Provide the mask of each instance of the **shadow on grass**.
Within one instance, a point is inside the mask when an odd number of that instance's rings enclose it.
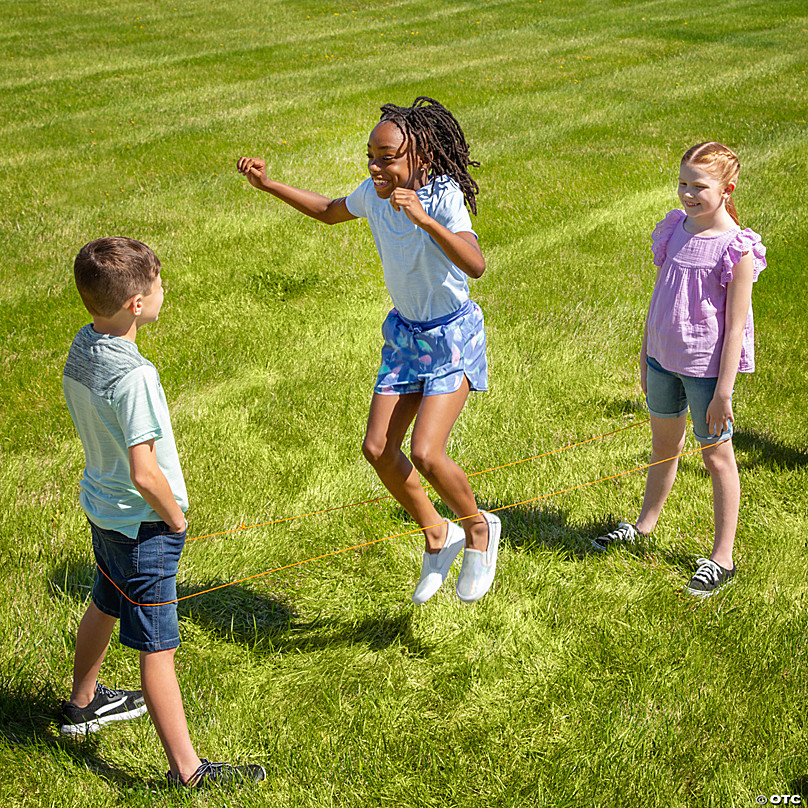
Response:
[[[514,506],[501,511],[495,509],[502,506],[496,502],[479,503],[481,510],[494,510],[502,521],[501,544],[523,552],[534,552],[540,549],[551,549],[568,559],[581,559],[589,554],[589,534],[600,536],[608,521],[590,523],[583,526],[571,526],[564,511],[554,506],[545,504],[543,508],[538,503]]]
[[[411,626],[412,612],[407,608],[396,610],[382,610],[375,614],[356,620],[344,620],[328,617],[319,617],[309,621],[296,621],[290,624],[288,631],[282,634],[266,635],[254,650],[272,652],[309,652],[323,649],[364,645],[371,650],[380,651],[398,645],[409,657],[426,658],[433,648],[414,633]]]
[[[624,544],[602,551],[595,550],[592,546],[592,540],[614,530],[620,519],[611,514],[570,527],[563,511],[556,508],[541,509],[528,505],[513,508],[499,513],[503,523],[502,544],[528,553],[540,549],[551,549],[567,560],[580,560],[588,556],[604,557],[611,552],[624,552],[642,558],[652,554],[669,566],[689,576],[696,568],[695,555],[677,548],[663,549],[656,546],[653,537],[639,537],[633,544]],[[480,506],[493,508],[497,505]]]
[[[795,470],[801,468],[808,467],[808,453],[803,449],[791,447],[764,433],[748,430],[738,430],[733,437],[733,443],[738,451],[743,452],[746,456],[739,459],[739,469],[752,468],[766,465],[774,470]]]
[[[624,426],[629,426],[633,421],[637,427],[645,424],[646,429],[651,429],[645,423],[649,417],[646,405],[644,399],[640,396],[629,399],[614,399],[610,401],[604,401],[602,408],[604,413],[609,416],[616,419],[622,417],[626,419],[632,420]]]
[[[798,795],[804,799],[808,796],[808,774],[797,777],[797,778],[789,782],[786,789],[790,795]]]
[[[746,456],[739,459],[739,468],[752,468],[762,466],[767,466],[775,470],[785,469],[792,470],[808,466],[808,452],[805,448],[790,446],[767,433],[749,429],[737,429],[732,437],[735,448]],[[647,432],[648,451],[650,454],[650,425],[644,423],[648,416],[647,408],[642,398],[614,400],[603,404],[604,412],[614,418],[635,419],[638,427],[644,425]],[[687,433],[692,441],[692,424],[688,422]]]
[[[242,585],[226,586],[216,591],[195,595],[224,582],[209,581],[194,588],[178,585],[178,598],[193,596],[178,603],[179,618],[188,618],[221,640],[248,647],[257,654],[296,652],[339,646],[365,644],[370,649],[376,651],[398,644],[410,655],[421,657],[427,655],[431,647],[415,636],[410,625],[411,615],[409,610],[385,610],[358,620],[335,617],[318,617],[311,620],[301,619],[290,602],[282,595],[267,595]],[[95,576],[95,566],[62,564],[51,576],[51,590],[55,593],[85,601],[89,596]]]
[[[43,752],[55,758],[63,758],[79,769],[90,771],[119,788],[140,790],[156,787],[157,781],[149,782],[111,765],[98,754],[99,739],[94,734],[84,737],[54,736],[54,723],[59,721],[59,698],[49,685],[39,686],[33,682],[19,682],[12,685],[0,681],[0,737],[9,745],[36,749],[39,756]]]

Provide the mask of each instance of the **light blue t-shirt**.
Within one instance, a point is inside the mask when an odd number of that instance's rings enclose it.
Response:
[[[178,457],[165,396],[156,368],[141,355],[135,343],[126,339],[98,333],[88,324],[78,332],[71,346],[63,375],[63,388],[68,408],[80,437],[85,453],[85,467],[81,484],[80,503],[88,518],[99,527],[117,531],[131,538],[136,538],[141,522],[162,521],[160,517],[142,497],[131,481],[128,448],[154,439],[157,462],[167,479],[175,499],[184,513],[188,507],[187,492]]]
[[[368,178],[346,198],[346,205],[351,215],[367,218],[383,266],[385,283],[394,306],[405,319],[418,322],[425,322],[451,314],[459,309],[469,297],[467,277],[448,257],[442,249],[428,233],[410,221],[403,210],[395,211],[389,199],[380,199],[374,189],[372,179]],[[465,206],[462,190],[454,180],[444,174],[416,192],[426,213],[453,233],[473,231],[469,214]]]

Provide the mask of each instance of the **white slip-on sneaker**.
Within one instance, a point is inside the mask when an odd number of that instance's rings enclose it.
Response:
[[[497,515],[482,512],[488,524],[489,534],[487,550],[483,551],[465,548],[461,571],[458,577],[456,590],[459,598],[465,602],[474,602],[483,597],[489,590],[494,580],[499,543],[501,532],[501,521]]]
[[[426,602],[440,589],[446,578],[453,562],[465,544],[465,531],[457,524],[447,520],[447,532],[444,544],[439,553],[430,553],[424,552],[420,579],[412,597],[413,603],[420,605]]]

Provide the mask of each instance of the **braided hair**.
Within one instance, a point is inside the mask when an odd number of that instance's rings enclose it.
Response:
[[[683,156],[681,163],[696,166],[701,166],[725,187],[731,182],[736,183],[739,175],[740,163],[737,154],[728,147],[721,143],[713,141],[693,145]],[[740,224],[735,204],[730,193],[725,205],[727,211],[736,224]]]
[[[478,167],[480,163],[469,159],[469,150],[464,133],[458,122],[449,110],[432,98],[422,96],[416,98],[411,107],[402,107],[389,103],[382,106],[380,122],[389,121],[395,124],[407,140],[412,138],[416,151],[430,160],[430,175],[433,182],[438,175],[447,175],[457,182],[472,213],[477,214],[476,197],[480,188],[468,172],[468,167]]]

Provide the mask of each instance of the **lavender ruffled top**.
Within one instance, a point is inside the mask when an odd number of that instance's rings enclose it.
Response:
[[[753,253],[754,268],[753,281],[766,266],[765,248],[759,235],[750,229],[735,228],[718,235],[704,236],[690,234],[684,229],[685,211],[671,210],[652,233],[654,262],[660,269],[650,305],[647,323],[647,354],[668,371],[696,377],[718,377],[724,333],[727,286],[732,280],[734,267],[746,252]],[[744,332],[739,372],[754,372],[754,330],[751,304]]]

